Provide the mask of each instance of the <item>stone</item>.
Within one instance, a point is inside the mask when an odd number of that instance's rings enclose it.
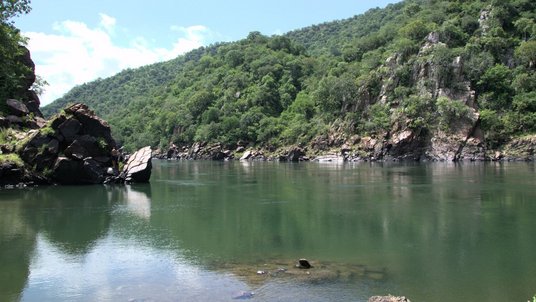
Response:
[[[219,150],[217,150],[211,154],[211,159],[216,161],[220,161],[225,159],[226,155],[225,153]]]
[[[106,171],[99,163],[92,158],[86,158],[83,162],[83,173],[84,171],[83,177],[79,180],[84,184],[99,184],[104,182],[105,175]]]
[[[345,161],[344,157],[336,155],[325,155],[323,156],[319,156],[314,159],[314,161],[321,163],[342,163]]]
[[[149,181],[151,175],[152,165],[151,161],[152,155],[152,151],[149,145],[135,152],[129,159],[126,165],[123,167],[122,174],[125,174],[125,180],[140,183],[150,182]]]
[[[9,115],[5,118],[8,120],[9,124],[14,125],[20,125],[24,124],[24,122],[22,118],[18,116],[13,115]]]
[[[389,295],[387,296],[374,296],[369,298],[368,301],[369,302],[410,302],[410,300],[403,296],[395,296]]]
[[[58,126],[58,129],[68,143],[73,142],[80,130],[82,126],[80,122],[77,120],[73,118],[69,118],[66,120]]]
[[[15,164],[10,162],[7,162],[0,164],[0,185],[13,184],[21,182],[22,179],[24,174],[23,170]]]
[[[40,111],[39,106],[40,105],[37,101],[33,100],[26,102],[26,107],[28,108],[29,112],[34,114],[34,116],[43,118],[42,112]]]
[[[308,260],[304,259],[300,259],[299,258],[297,267],[301,269],[308,269],[312,268],[312,266],[309,262]]]
[[[0,128],[6,128],[10,126],[10,122],[7,118],[3,117],[0,117]]]
[[[72,159],[65,157],[59,157],[54,166],[52,176],[54,181],[60,184],[68,185],[85,184],[98,184],[103,182],[105,172],[104,168],[91,158],[87,158],[81,161]]]
[[[29,50],[29,49],[24,46],[19,46],[21,55],[18,56],[18,61],[23,64],[29,68],[30,72],[26,73],[25,76],[25,82],[23,87],[21,87],[22,91],[26,91],[30,89],[36,79],[35,70],[35,64],[31,58],[31,54]]]
[[[38,128],[42,128],[46,126],[47,122],[44,118],[38,116],[36,117],[35,118],[35,123],[37,124]]]
[[[253,292],[241,291],[233,295],[233,299],[242,300],[246,299],[250,299],[254,297],[254,293]]]
[[[304,156],[305,154],[305,153],[301,148],[297,147],[296,147],[292,149],[291,149],[287,155],[287,160],[292,162],[296,162],[300,160],[300,158]]]
[[[341,147],[341,154],[344,154],[349,152],[353,150],[352,149],[349,145],[345,144],[344,143]]]
[[[68,107],[64,110],[67,114],[72,114],[81,124],[81,130],[80,134],[87,134],[92,136],[97,137],[103,138],[108,145],[112,147],[117,146],[111,135],[111,130],[107,122],[96,116],[94,112],[88,108],[85,104],[78,103],[72,105]]]
[[[12,113],[12,114],[20,117],[25,116],[29,114],[29,111],[26,105],[20,101],[13,99],[8,99],[6,102],[7,107],[10,113]]]
[[[61,125],[67,119],[65,115],[57,115],[50,123],[52,129],[57,130],[60,124]]]
[[[53,180],[61,184],[77,184],[77,180],[83,171],[83,162],[70,159],[66,157],[59,157],[56,162],[54,166],[52,176]]]
[[[252,155],[252,151],[248,150],[249,151],[245,151],[241,157],[240,159],[241,161],[250,159],[251,158],[253,154]]]
[[[78,137],[64,150],[64,154],[68,157],[74,159],[81,160],[88,157],[98,157],[105,156],[109,155],[107,151],[102,149],[95,137],[88,135],[83,135]]]

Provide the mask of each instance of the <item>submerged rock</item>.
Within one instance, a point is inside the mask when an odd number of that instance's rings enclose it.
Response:
[[[374,296],[369,298],[368,301],[369,302],[410,302],[410,300],[403,296],[394,296],[388,295],[390,296]]]
[[[254,292],[242,291],[233,295],[233,299],[241,300],[244,299],[250,299],[254,297]]]

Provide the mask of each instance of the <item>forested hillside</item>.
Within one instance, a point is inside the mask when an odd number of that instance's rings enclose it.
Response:
[[[454,153],[444,158],[460,156],[458,149],[474,143],[473,154],[504,145],[513,138],[536,132],[536,2],[531,0],[455,1],[408,0],[344,20],[315,25],[280,36],[268,37],[253,31],[244,40],[201,48],[173,60],[119,73],[111,78],[98,80],[75,88],[42,111],[49,114],[74,101],[84,102],[110,122],[115,136],[129,149],[147,145],[165,147],[172,143],[187,145],[197,142],[220,142],[232,148],[239,141],[271,150],[293,145],[309,146],[313,149],[326,150],[346,144],[364,144],[362,138],[378,139],[379,143],[368,147],[384,155],[399,155],[411,152],[438,158],[433,152]]]

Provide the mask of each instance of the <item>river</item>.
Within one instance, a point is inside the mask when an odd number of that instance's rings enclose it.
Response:
[[[123,186],[53,186],[0,191],[0,301],[234,301],[238,298],[254,301],[366,301],[372,295],[404,295],[414,301],[526,301],[536,293],[536,176],[534,163],[468,163],[390,164],[374,163],[346,164],[182,161],[155,161],[150,184]],[[314,267],[308,270],[294,268],[299,258],[306,258]]]

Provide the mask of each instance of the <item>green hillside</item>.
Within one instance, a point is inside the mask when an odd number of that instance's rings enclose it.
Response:
[[[352,137],[363,136],[390,138],[397,132],[409,130],[416,136],[428,136],[439,131],[448,135],[459,133],[466,119],[484,132],[486,145],[493,148],[507,142],[511,137],[533,133],[536,129],[536,28],[535,23],[536,3],[530,0],[456,1],[413,0],[401,2],[348,19],[321,24],[293,31],[285,35],[268,37],[254,31],[243,40],[201,48],[170,61],[122,72],[114,76],[78,86],[42,110],[46,115],[56,112],[67,103],[77,101],[86,103],[111,124],[115,137],[129,149],[147,145],[166,147],[171,143],[220,142],[231,147],[240,141],[272,150],[291,145],[299,145],[323,148],[342,145]]]

